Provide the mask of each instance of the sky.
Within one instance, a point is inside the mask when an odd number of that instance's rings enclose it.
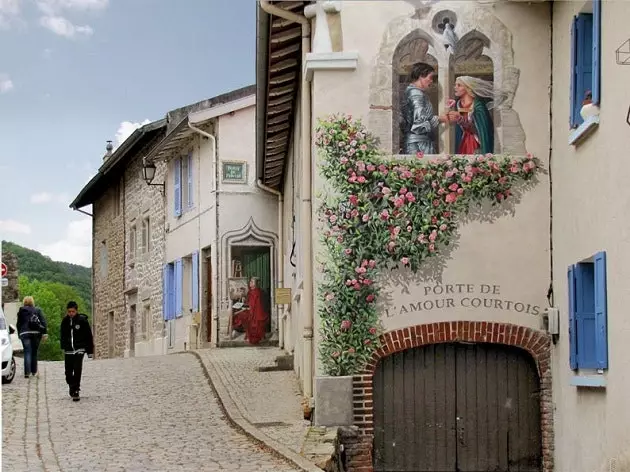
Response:
[[[255,82],[255,1],[248,0],[0,0],[0,240],[8,240],[39,251],[56,260],[90,266],[91,262],[91,218],[68,208],[70,203],[101,165],[107,139],[117,146],[141,124],[163,118],[169,111]]]

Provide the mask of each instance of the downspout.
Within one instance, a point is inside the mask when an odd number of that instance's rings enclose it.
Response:
[[[313,394],[313,377],[314,373],[313,364],[313,283],[312,212],[312,166],[311,143],[311,105],[310,84],[302,70],[300,91],[301,117],[302,172],[301,187],[301,225],[302,249],[304,257],[303,289],[301,294],[304,318],[303,335],[304,344],[303,367],[304,383],[303,390],[304,396],[310,400]],[[311,29],[310,20],[303,16],[282,9],[271,4],[269,0],[260,0],[260,6],[265,12],[300,24],[302,28],[302,64],[304,64],[306,56],[310,51],[311,43]]]
[[[219,164],[217,158],[216,136],[194,126],[188,121],[188,127],[199,134],[211,140],[212,146],[212,159],[215,169],[214,189],[215,199],[215,242],[213,246],[214,252],[214,260],[212,261],[212,267],[215,272],[215,289],[213,293],[215,300],[214,306],[215,312],[212,318],[214,325],[214,329],[216,332],[216,343],[218,346],[219,327],[218,327],[220,304],[220,292],[219,277],[220,273],[219,269],[220,265],[219,236],[219,194],[218,190],[219,172]],[[201,293],[201,287],[199,287],[199,293]],[[197,220],[200,220],[200,215]]]
[[[278,245],[276,257],[277,275],[277,288],[284,288],[284,252],[283,219],[283,197],[282,193],[263,184],[261,179],[257,179],[256,183],[258,188],[273,195],[276,195],[278,199]],[[285,307],[277,304],[277,299],[276,301],[278,321],[278,328],[279,346],[282,350],[284,347],[284,337]]]

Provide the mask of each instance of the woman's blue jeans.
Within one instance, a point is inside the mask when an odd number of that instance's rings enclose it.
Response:
[[[39,334],[24,334],[21,338],[24,350],[24,372],[25,376],[33,375],[37,373],[38,351],[42,336]]]

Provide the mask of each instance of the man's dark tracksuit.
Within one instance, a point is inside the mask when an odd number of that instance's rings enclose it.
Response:
[[[73,317],[66,315],[61,322],[60,335],[60,340],[61,348],[65,354],[65,369],[66,381],[69,386],[70,395],[78,395],[80,388],[82,370],[83,358],[85,354],[92,355],[94,350],[93,337],[90,325],[87,316],[83,314],[78,314]]]

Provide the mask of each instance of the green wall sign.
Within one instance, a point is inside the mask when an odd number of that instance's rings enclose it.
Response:
[[[222,167],[223,181],[230,183],[246,183],[247,179],[246,170],[246,162],[223,162]]]

